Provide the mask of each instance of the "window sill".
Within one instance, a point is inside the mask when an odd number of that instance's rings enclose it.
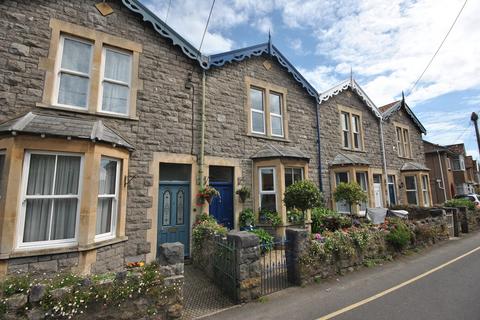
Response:
[[[128,237],[124,236],[108,240],[95,242],[90,244],[84,245],[78,245],[68,246],[57,248],[28,248],[16,249],[9,254],[0,254],[0,260],[5,260],[13,258],[18,258],[36,256],[57,254],[68,253],[73,253],[87,251],[127,241]]]
[[[291,143],[291,140],[290,140],[286,138],[271,136],[264,135],[252,133],[247,133],[247,136],[250,137],[257,138],[274,141],[279,141],[284,142]]]
[[[360,149],[354,149],[342,147],[341,149],[345,151],[356,152],[361,153],[366,153],[364,154],[368,153],[364,150]]]
[[[43,103],[37,103],[36,105],[37,107],[52,110],[58,110],[81,114],[95,115],[99,116],[112,118],[119,119],[135,121],[139,121],[139,118],[136,116],[129,116],[117,114],[98,111],[92,112],[88,110],[83,110],[79,109],[60,106],[50,105]]]
[[[398,156],[398,158],[406,160],[413,160],[413,158],[409,157]]]

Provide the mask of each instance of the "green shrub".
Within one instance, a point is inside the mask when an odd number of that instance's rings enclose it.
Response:
[[[475,210],[475,203],[467,199],[452,199],[447,201],[444,204],[445,207],[467,207],[469,211],[470,210]]]
[[[402,251],[410,244],[412,237],[411,231],[408,227],[405,222],[404,222],[399,219],[390,219],[389,222],[391,227],[389,232],[385,238],[386,240],[392,247],[398,251]]]
[[[304,221],[304,213],[299,210],[295,209],[291,209],[287,211],[287,220],[291,223],[296,224],[305,222]]]
[[[280,216],[277,212],[273,211],[269,211],[268,209],[262,209],[259,214],[259,220],[263,223],[269,224],[273,226],[274,227],[280,226],[282,224],[282,220]]]
[[[352,228],[349,230],[349,234],[353,242],[360,250],[360,251],[364,251],[367,247],[371,239],[371,235],[369,229],[363,228]]]
[[[317,207],[312,210],[312,233],[321,233],[325,231],[334,231],[345,228],[348,228],[352,226],[352,219],[333,210],[327,208],[321,207]]]
[[[303,180],[292,184],[293,185],[288,186],[284,194],[284,202],[287,208],[291,209],[295,208],[302,211],[304,213],[308,210],[320,205],[321,205],[322,197],[321,193],[313,182],[308,180]]]
[[[354,182],[347,183],[341,182],[336,188],[334,194],[334,198],[337,202],[340,201],[344,201],[351,206],[361,204],[359,203],[367,201],[367,196],[366,192],[361,189],[360,185]]]
[[[266,231],[263,229],[260,228],[248,231],[258,236],[259,237],[259,241],[262,248],[262,251],[270,251],[273,247],[274,241],[274,237],[272,236]]]
[[[248,208],[241,211],[239,218],[240,226],[241,227],[249,226],[251,225],[255,225],[255,221],[256,217],[254,211]]]
[[[213,217],[208,215],[204,213],[204,214],[197,216],[196,222],[193,227],[192,235],[193,249],[196,250],[201,250],[202,244],[206,237],[210,237],[216,235],[226,236],[228,230],[223,226],[217,223],[217,222]]]
[[[348,233],[345,233],[341,231],[334,231],[336,232],[329,233],[325,235],[324,249],[326,253],[330,253],[336,255],[340,257],[351,257],[355,255],[355,249],[354,244],[351,238]]]

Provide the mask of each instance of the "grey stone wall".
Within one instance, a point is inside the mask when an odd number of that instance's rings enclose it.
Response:
[[[117,271],[123,269],[125,265],[124,256],[124,244],[120,243],[103,247],[97,249],[96,257],[96,261],[91,268],[91,272],[95,274],[98,273],[104,273],[108,272]]]
[[[330,179],[330,173],[329,168],[336,155],[340,153],[357,155],[369,161],[372,168],[382,168],[383,162],[380,135],[379,120],[364,102],[352,90],[348,89],[320,104],[319,109],[321,136],[321,150],[323,189],[328,204],[330,199],[333,185]],[[342,149],[341,122],[340,113],[337,106],[342,106],[357,110],[362,114],[362,127],[364,135],[364,151],[353,151]]]
[[[200,134],[200,68],[169,41],[159,36],[150,25],[143,23],[142,19],[122,5],[120,0],[110,1],[114,13],[104,18],[94,6],[96,0],[74,1],[23,0],[15,1],[0,1],[0,106],[0,122],[33,110],[39,110],[35,103],[41,102],[44,86],[45,72],[39,69],[39,60],[48,56],[51,33],[48,22],[53,18],[97,30],[143,44],[143,51],[140,55],[139,77],[143,82],[143,90],[139,90],[137,98],[137,121],[90,115],[58,110],[41,110],[52,113],[90,119],[101,119],[135,146],[129,162],[129,175],[135,177],[128,186],[126,229],[127,242],[117,246],[100,251],[93,269],[99,272],[110,268],[105,260],[123,254],[126,262],[144,260],[150,249],[146,236],[152,222],[147,217],[147,211],[157,199],[152,199],[147,190],[152,185],[153,177],[148,171],[154,152],[198,154]],[[295,145],[310,156],[310,178],[317,182],[317,173],[315,119],[315,100],[273,59],[271,70],[266,70],[261,63],[269,57],[256,57],[207,72],[207,95],[206,155],[241,159],[244,180],[242,184],[251,187],[251,162],[248,158],[265,143]],[[246,75],[287,88],[288,92],[287,103],[289,123],[290,142],[281,142],[246,136],[247,118],[244,108],[246,96],[244,79]],[[185,84],[190,74],[195,88],[195,97],[192,90],[185,89]],[[117,268],[122,258],[116,257],[113,263]],[[252,206],[250,198],[244,207]]]
[[[399,170],[405,162],[414,161],[425,165],[425,157],[422,136],[421,132],[411,119],[409,115],[402,109],[401,109],[395,113],[385,122],[384,127],[385,146],[388,168]],[[396,134],[394,122],[397,122],[402,124],[408,126],[412,153],[412,159],[404,159],[399,157],[396,148]]]
[[[54,273],[69,272],[75,269],[79,263],[79,253],[62,253],[64,254],[43,255],[31,257],[19,258],[14,258],[9,260],[7,271],[7,275],[14,275],[27,272],[33,275],[38,275],[40,276],[46,273]]]

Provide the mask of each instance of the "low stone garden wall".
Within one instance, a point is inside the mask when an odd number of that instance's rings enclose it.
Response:
[[[347,230],[339,230],[322,234],[313,235],[302,229],[287,229],[287,250],[286,255],[289,268],[289,281],[299,286],[317,279],[327,278],[335,275],[353,271],[365,265],[369,265],[385,259],[390,259],[404,250],[428,246],[449,238],[445,214],[442,209],[441,214],[414,221],[402,221],[398,219],[389,219],[385,224],[378,226],[369,225],[351,228]]]
[[[131,264],[123,271],[98,275],[86,276],[81,276],[73,274],[59,274],[52,277],[36,278],[28,274],[8,277],[0,286],[0,319],[71,319],[173,319],[181,317],[183,306],[182,288],[183,284],[183,245],[179,243],[160,245],[160,257],[159,262],[147,265],[140,262]]]

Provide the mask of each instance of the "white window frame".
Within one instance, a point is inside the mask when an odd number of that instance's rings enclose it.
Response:
[[[83,185],[84,155],[76,153],[54,152],[46,151],[29,150],[25,151],[22,177],[21,196],[19,206],[20,217],[19,217],[17,225],[17,249],[36,248],[51,248],[73,246],[78,244],[78,240],[80,217],[80,213]],[[74,238],[68,239],[50,240],[30,242],[23,242],[24,234],[25,221],[26,205],[27,199],[42,199],[66,199],[77,198],[77,204],[75,234]],[[53,189],[55,186],[55,181],[57,166],[57,162],[58,156],[75,156],[80,158],[80,165],[79,180],[78,193],[76,196],[72,195],[26,195],[29,175],[30,161],[32,154],[48,155],[52,155],[56,156],[55,165],[55,169],[53,174],[54,180]],[[51,218],[50,224],[53,220]]]
[[[407,158],[411,158],[411,151],[409,131],[408,129],[402,128],[403,141],[404,147],[404,157]]]
[[[347,177],[347,183],[350,183],[351,180],[350,173],[349,171],[338,171],[334,173],[335,177],[335,188],[342,182],[340,182],[336,180],[340,180],[336,178],[338,174],[346,173]],[[347,203],[344,204],[349,207],[349,211],[341,211],[339,208],[339,204],[342,203],[334,200],[335,202],[335,208],[339,213],[346,214],[350,214],[352,210],[352,207]]]
[[[93,58],[93,54],[95,46],[95,42],[86,40],[73,36],[69,35],[61,34],[59,44],[59,49],[57,53],[54,70],[55,74],[54,89],[54,105],[57,106],[79,110],[88,111],[89,107],[89,100],[91,92],[92,70]],[[87,94],[86,100],[87,104],[85,107],[81,107],[77,106],[59,103],[60,75],[62,73],[83,77],[88,79]],[[61,68],[62,60],[63,56],[64,44],[65,39],[67,39],[87,44],[91,46],[90,54],[89,69],[89,73],[85,74],[81,72]]]
[[[265,135],[266,133],[266,123],[265,119],[266,107],[266,101],[265,96],[266,98],[266,92],[264,89],[258,88],[254,86],[250,86],[249,91],[249,95],[251,118],[251,132],[255,134],[260,134]],[[261,111],[253,108],[253,104],[251,98],[251,92],[252,90],[256,90],[262,92],[262,100],[263,110]],[[262,115],[263,125],[263,131],[255,131],[253,127],[253,113],[258,113]]]
[[[287,175],[287,170],[292,170],[291,173],[292,181],[294,181],[294,173],[293,170],[298,169],[300,169],[301,173],[301,181],[305,180],[304,179],[304,168],[302,167],[285,167],[285,173],[283,174]],[[296,182],[292,182],[294,183]]]
[[[351,134],[351,129],[350,131],[351,124],[350,115],[348,112],[342,111],[341,114],[341,118],[342,138],[342,148],[350,149],[352,147]],[[345,133],[347,133],[347,141],[345,141]],[[346,147],[345,142],[347,142],[347,146]]]
[[[5,192],[2,185],[2,176],[5,176],[6,158],[6,150],[0,150],[0,157],[3,156],[5,157],[4,160],[3,168],[0,168],[0,201],[2,198],[2,193]]]
[[[403,135],[403,131],[401,127],[396,127],[396,134],[397,150],[398,148],[397,153],[399,157],[404,157],[404,152]]]
[[[98,200],[101,199],[109,198],[113,199],[112,211],[111,218],[111,225],[110,232],[105,233],[101,234],[96,234],[94,240],[97,241],[102,241],[114,238],[116,237],[116,231],[118,215],[119,203],[120,180],[120,176],[122,161],[118,159],[106,156],[102,156],[100,160],[101,165],[101,160],[105,159],[111,161],[115,161],[117,164],[116,177],[115,192],[114,194],[103,194],[97,193],[97,207],[98,205]],[[96,218],[95,220],[95,227],[96,225]]]
[[[275,208],[277,208],[278,201],[277,197],[276,176],[276,168],[274,167],[262,167],[258,169],[259,171],[259,204],[261,209],[262,207],[262,195],[271,195],[271,194],[275,195]],[[262,181],[263,174],[262,172],[266,170],[273,170],[273,191],[271,190],[263,190],[263,186]]]
[[[358,115],[354,114],[350,114],[351,126],[351,132],[352,136],[351,140],[351,148],[354,150],[363,150],[362,145],[361,126],[361,117]],[[359,137],[358,138],[358,147],[355,147],[355,136]],[[358,130],[356,130],[355,119],[358,120]]]
[[[424,202],[425,203],[423,203],[425,207],[430,207],[430,195],[428,186],[429,180],[427,175],[421,175],[422,185],[422,194]]]
[[[128,116],[130,115],[130,97],[132,88],[133,62],[133,56],[132,52],[104,45],[102,49],[102,55],[100,71],[100,81],[98,99],[98,112],[115,115]],[[126,113],[122,113],[109,111],[103,109],[103,105],[104,81],[113,84],[120,85],[128,87],[128,96],[127,100]],[[125,82],[117,80],[106,78],[105,77],[106,56],[107,50],[128,56],[129,56],[130,60],[129,67],[129,82]]]
[[[270,96],[275,95],[273,96],[278,96],[280,104],[279,105],[279,114],[270,111],[270,106],[269,104],[270,118],[270,130],[271,136],[278,137],[284,137],[284,127],[282,110],[283,106],[283,95],[279,93],[273,91],[269,91],[269,102],[270,100]],[[280,119],[281,127],[281,132],[283,132],[279,135],[273,133],[272,117],[273,118],[278,118]]]
[[[365,212],[367,208],[368,210],[369,204],[369,191],[370,187],[368,181],[368,171],[356,171],[355,174],[355,180],[356,182],[365,193],[366,193],[367,197],[366,201],[358,205],[359,211],[361,212]],[[365,185],[365,190],[363,187],[358,178],[358,176],[363,176],[365,180],[364,179]],[[366,208],[363,211],[361,207],[363,203],[364,204]]]
[[[415,204],[411,204],[411,205],[415,205],[417,206],[419,205],[418,188],[417,176],[415,175],[408,175],[410,176],[405,176],[405,188],[407,204],[409,204],[408,201],[408,192],[415,192],[416,202]],[[406,181],[407,177],[411,177],[414,179],[415,189],[407,189],[407,183]]]

